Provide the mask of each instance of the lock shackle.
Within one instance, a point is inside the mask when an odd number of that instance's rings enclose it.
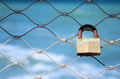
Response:
[[[94,38],[98,38],[99,37],[98,34],[97,30],[94,26],[89,24],[86,24],[82,26],[79,28],[78,34],[78,38],[81,39],[82,39],[82,32],[85,31],[90,31],[94,33]]]

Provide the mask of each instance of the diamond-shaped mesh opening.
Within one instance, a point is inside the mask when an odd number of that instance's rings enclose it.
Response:
[[[111,79],[116,79],[120,78],[120,62],[119,55],[120,47],[119,49],[120,43],[119,26],[120,22],[119,1],[113,1],[112,3],[108,3],[112,1],[101,2],[92,0],[86,0],[82,1],[80,0],[72,1],[74,0],[69,1],[65,0],[56,1],[52,0],[34,0],[36,1],[28,0],[19,0],[21,1],[13,0],[10,1],[6,0],[0,0],[0,79],[19,79],[23,78],[24,79],[106,79],[104,78]],[[77,54],[82,52],[77,52],[76,45],[76,39],[78,39],[78,30],[81,26],[86,24],[89,24],[95,26],[98,32],[98,35],[100,39],[100,56],[87,56],[89,57],[81,56],[77,56]],[[82,34],[84,38],[85,37],[93,37],[92,33],[87,32]]]

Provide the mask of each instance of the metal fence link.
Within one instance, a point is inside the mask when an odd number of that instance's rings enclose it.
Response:
[[[0,52],[0,55],[6,59],[11,63],[0,69],[0,73],[1,73],[12,66],[16,65],[19,66],[29,73],[32,77],[33,75],[33,79],[44,79],[44,77],[57,70],[57,69],[64,68],[68,70],[74,74],[79,79],[93,79],[98,77],[99,75],[104,74],[105,70],[106,71],[114,70],[120,73],[120,69],[117,67],[120,67],[120,63],[116,63],[118,64],[112,66],[108,66],[108,65],[102,62],[102,61],[95,57],[90,57],[92,58],[102,65],[104,68],[98,72],[93,75],[89,76],[90,77],[83,76],[72,69],[69,65],[73,64],[78,60],[82,58],[83,57],[76,57],[69,62],[67,63],[62,63],[64,64],[59,63],[46,53],[47,49],[48,50],[52,47],[58,44],[59,43],[63,43],[67,44],[76,50],[76,48],[72,42],[69,41],[75,38],[76,38],[77,34],[67,38],[62,38],[58,36],[57,35],[57,34],[48,27],[46,26],[52,23],[58,19],[58,18],[63,17],[68,17],[78,24],[79,26],[83,26],[82,25],[74,16],[70,15],[72,13],[78,9],[85,4],[90,5],[88,4],[92,4],[94,5],[106,15],[104,18],[94,25],[94,26],[99,27],[99,23],[100,24],[106,20],[110,18],[113,19],[118,19],[120,22],[120,17],[117,15],[120,15],[120,12],[113,14],[109,13],[102,8],[99,4],[92,0],[86,0],[82,2],[77,6],[75,8],[68,12],[63,12],[56,8],[52,3],[47,0],[37,0],[33,1],[33,2],[23,9],[20,9],[16,10],[11,7],[5,2],[2,0],[0,0],[0,4],[2,4],[8,8],[8,9],[12,11],[13,12],[9,14],[2,18],[0,18],[0,22],[4,21],[6,19],[15,14],[24,16],[26,18],[32,23],[36,26],[32,28],[25,33],[21,35],[15,35],[11,34],[8,30],[3,27],[5,26],[0,26],[0,29],[4,31],[4,32],[10,36],[12,37],[8,39],[2,43],[1,42],[0,47],[2,47],[4,46],[11,41],[17,40],[21,40],[24,43],[30,48],[34,51],[33,53],[29,54],[22,59],[20,60],[14,60],[5,54],[3,53],[5,52]],[[32,19],[31,18],[31,17],[25,13],[23,12],[33,6],[37,3],[40,3],[43,2],[49,5],[49,7],[53,8],[59,15],[58,15],[48,22],[44,24],[40,24],[34,21],[36,20]],[[28,41],[23,38],[24,37],[30,33],[30,32],[35,30],[36,29],[41,29],[41,28],[45,29],[50,33],[56,38],[57,38],[57,41],[56,41],[52,44],[47,47],[47,48],[40,50],[31,45]],[[30,69],[26,67],[23,63],[24,62],[29,58],[38,54],[40,54],[46,56],[52,63],[56,65],[56,66],[47,72],[43,73],[42,75],[40,74],[36,74],[31,71],[30,70]],[[100,39],[106,43],[102,46],[101,45],[101,49],[107,46],[111,45],[115,45],[120,46],[120,42],[119,44],[120,39],[120,38],[119,38],[115,40],[107,40],[103,38],[100,35]]]

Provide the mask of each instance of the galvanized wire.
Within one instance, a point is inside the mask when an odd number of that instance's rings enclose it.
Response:
[[[20,40],[24,43],[34,51],[33,53],[29,54],[22,59],[16,61],[4,54],[4,52],[0,52],[0,55],[6,59],[11,63],[0,69],[0,73],[1,73],[7,69],[12,66],[17,65],[21,67],[31,75],[35,79],[42,79],[42,77],[49,75],[51,73],[56,70],[60,68],[65,68],[72,72],[72,73],[80,79],[93,79],[104,73],[107,70],[114,70],[120,73],[120,69],[117,68],[120,67],[120,65],[119,63],[113,66],[108,66],[97,58],[92,56],[92,58],[101,64],[104,68],[98,72],[93,75],[92,75],[89,77],[83,76],[72,69],[69,65],[74,64],[77,60],[83,58],[81,57],[76,57],[69,62],[65,64],[57,63],[57,61],[46,53],[47,50],[61,42],[64,43],[68,44],[74,48],[76,51],[76,48],[70,40],[76,38],[77,34],[72,36],[73,37],[64,38],[60,38],[59,35],[58,37],[54,31],[53,31],[48,27],[46,26],[52,23],[58,19],[58,18],[63,17],[68,17],[78,24],[78,26],[82,26],[82,22],[81,24],[74,16],[70,15],[70,14],[74,12],[82,6],[86,4],[92,4],[94,5],[106,15],[104,18],[94,25],[96,27],[97,27],[103,22],[107,19],[109,18],[113,19],[115,18],[119,20],[120,20],[120,17],[117,15],[120,15],[120,12],[113,14],[111,14],[104,10],[99,4],[92,0],[86,0],[82,2],[73,9],[71,11],[67,12],[63,12],[56,8],[52,3],[47,0],[36,0],[31,3],[26,7],[24,9],[20,9],[16,10],[9,6],[8,6],[7,2],[5,2],[2,0],[0,0],[1,3],[0,4],[2,4],[8,8],[8,9],[13,12],[11,13],[6,16],[2,18],[0,18],[0,22],[2,22],[6,19],[15,14],[20,15],[22,15],[26,18],[37,27],[35,27],[32,28],[23,34],[17,36],[12,34],[6,29],[2,26],[0,24],[0,29],[4,31],[4,32],[10,36],[11,36],[11,38],[6,40],[6,41],[0,44],[0,47],[4,46],[11,41],[13,41],[13,39]],[[49,7],[53,8],[59,15],[58,15],[48,22],[44,23],[45,24],[40,24],[34,21],[34,19],[31,19],[29,15],[26,14],[22,11],[24,11],[35,5],[37,3],[41,3],[39,2],[43,2],[49,5]],[[21,37],[24,37],[30,33],[30,32],[36,30],[34,29],[44,28],[45,29],[52,34],[56,39],[57,37],[57,41],[50,45],[46,48],[42,50],[38,50],[38,49],[33,47],[28,41]],[[44,55],[51,60],[53,64],[57,64],[56,65],[53,69],[49,70],[41,75],[37,74],[35,74],[28,68],[21,63],[25,61],[29,58],[35,55],[36,54],[40,54]],[[100,35],[100,39],[106,43],[102,46],[101,45],[101,49],[107,46],[111,45],[115,45],[120,46],[119,42],[120,40],[120,38],[119,38],[115,40],[107,40],[103,38]]]

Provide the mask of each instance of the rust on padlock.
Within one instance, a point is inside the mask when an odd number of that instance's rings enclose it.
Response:
[[[93,56],[100,55],[100,39],[98,35],[97,29],[93,26],[88,24],[81,26],[78,32],[77,45],[77,55],[80,56]],[[90,31],[94,33],[94,38],[82,38],[82,32],[84,31]]]
[[[94,38],[98,38],[99,37],[96,29],[94,26],[87,24],[85,25],[84,25],[81,27],[80,28],[78,32],[78,38],[81,39],[82,37],[82,32],[85,31],[92,31],[94,34]]]

